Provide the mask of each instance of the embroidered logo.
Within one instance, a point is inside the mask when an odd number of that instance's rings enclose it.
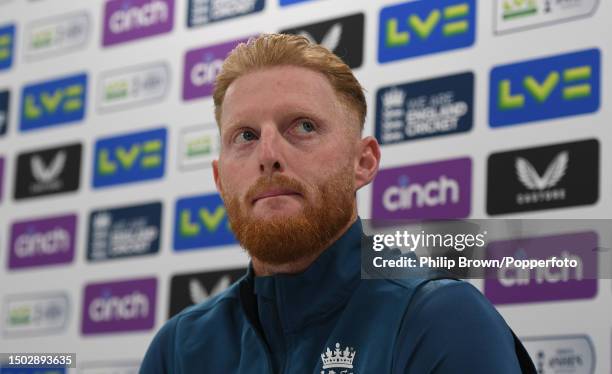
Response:
[[[356,352],[352,347],[347,347],[342,351],[339,343],[335,343],[335,351],[331,351],[328,346],[326,352],[321,354],[321,358],[323,363],[321,374],[352,374],[353,364]]]

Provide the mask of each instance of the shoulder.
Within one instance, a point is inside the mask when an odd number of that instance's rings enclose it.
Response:
[[[190,331],[202,329],[207,329],[209,326],[221,324],[226,320],[235,318],[240,305],[239,292],[241,281],[239,280],[217,295],[201,303],[186,308],[165,323],[173,326],[176,333],[183,331]]]
[[[422,283],[415,293],[407,308],[398,337],[396,356],[404,372],[446,372],[431,369],[453,368],[457,372],[485,373],[494,368],[500,373],[514,373],[519,372],[513,337],[510,329],[503,318],[478,289],[466,281],[450,279],[438,279]]]
[[[502,332],[510,338],[509,330],[503,318],[485,296],[475,287],[470,283],[462,280],[448,279],[438,279],[422,283],[416,291],[406,311],[406,317],[417,324],[426,325],[433,331],[468,331],[485,327]]]
[[[175,358],[175,352],[180,351],[182,346],[191,345],[205,344],[207,339],[212,339],[210,332],[229,326],[238,326],[235,322],[239,318],[238,311],[240,307],[239,294],[240,280],[219,294],[199,304],[188,307],[165,322],[155,335],[145,355],[141,368],[141,373],[173,373]]]

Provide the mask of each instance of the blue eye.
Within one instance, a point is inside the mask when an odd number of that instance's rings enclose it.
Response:
[[[253,131],[249,130],[241,130],[237,135],[234,140],[234,143],[246,143],[248,142],[256,139],[256,136]]]
[[[311,121],[307,120],[300,120],[297,126],[299,131],[302,131],[308,133],[315,131],[315,127],[313,123]]]

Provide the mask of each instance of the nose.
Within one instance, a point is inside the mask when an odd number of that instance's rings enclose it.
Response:
[[[268,126],[263,126],[260,134],[258,155],[259,159],[259,166],[261,174],[264,175],[272,176],[274,172],[282,172],[285,168],[285,161],[282,154],[282,146],[283,138],[275,125],[270,125]]]

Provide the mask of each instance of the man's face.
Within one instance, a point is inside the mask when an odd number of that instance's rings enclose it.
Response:
[[[341,103],[325,76],[309,69],[291,66],[269,68],[244,75],[233,82],[225,94],[220,122],[222,148],[219,161],[213,163],[215,181],[226,205],[231,226],[237,238],[253,257],[272,264],[281,264],[295,261],[318,249],[345,227],[356,214],[355,199],[356,184],[355,177],[356,157],[360,136],[356,119]]]

